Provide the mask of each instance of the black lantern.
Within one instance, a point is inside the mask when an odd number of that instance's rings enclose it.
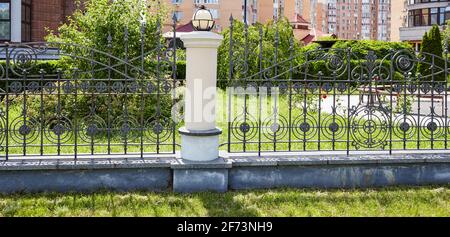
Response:
[[[194,14],[191,23],[193,27],[196,31],[210,31],[214,26],[215,22],[214,22],[212,13],[208,10],[206,9],[204,5],[202,5]]]

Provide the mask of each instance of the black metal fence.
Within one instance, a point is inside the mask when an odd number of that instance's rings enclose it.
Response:
[[[350,49],[318,49],[300,52],[294,38],[282,38],[278,28],[274,24],[273,41],[262,40],[270,33],[259,29],[256,42],[254,31],[251,35],[246,24],[243,29],[235,29],[232,24],[219,51],[219,77],[226,61],[226,76],[218,81],[220,109],[227,119],[217,121],[223,131],[221,148],[233,152],[249,152],[338,151],[349,153],[353,151],[385,151],[391,153],[397,150],[448,150],[450,123],[448,113],[448,53],[446,44],[443,55],[419,55],[407,49],[390,51],[380,57],[369,51],[365,56],[357,55]],[[87,157],[119,154],[142,157],[147,154],[175,153],[180,143],[176,129],[183,123],[175,121],[173,112],[183,112],[178,106],[182,101],[177,89],[183,89],[183,79],[177,78],[177,43],[177,35],[173,23],[173,34],[168,41],[157,40],[150,50],[144,36],[144,24],[141,32],[140,53],[129,54],[128,30],[124,29],[123,39],[117,40],[111,35],[105,36],[108,46],[106,51],[73,44],[47,42],[43,43],[9,44],[0,45],[0,55],[4,55],[6,61],[0,65],[0,157]],[[58,59],[63,62],[59,68],[43,67],[39,58]],[[116,55],[112,52],[113,42],[120,42],[124,48],[124,55]],[[159,22],[154,38],[162,39],[162,26]]]
[[[141,42],[130,42],[128,29],[124,29],[123,38],[117,41],[112,34],[105,36],[108,46],[106,52],[96,49],[74,44],[45,42],[41,43],[6,44],[0,45],[0,54],[5,55],[5,61],[0,66],[0,95],[2,103],[0,109],[0,156],[8,158],[19,156],[36,157],[63,156],[76,157],[98,155],[125,154],[141,157],[146,154],[175,153],[177,146],[175,131],[176,124],[171,118],[171,109],[177,100],[174,89],[179,81],[176,77],[176,44],[170,45],[162,39],[162,25],[158,22],[157,30],[154,34],[157,43],[149,47],[145,39],[145,24],[141,24]],[[123,55],[114,55],[112,50],[114,41],[122,43]],[[50,62],[44,63],[43,58],[57,59],[64,63],[58,64],[57,68],[52,68]],[[138,43],[141,50],[137,53],[131,54],[129,48],[132,43],[135,48]],[[174,42],[175,36],[167,41]]]
[[[389,153],[398,150],[447,150],[449,145],[448,87],[448,52],[446,43],[443,55],[418,54],[409,49],[391,50],[381,58],[369,50],[365,56],[356,55],[351,49],[319,48],[309,51],[299,53],[293,39],[282,39],[278,28],[275,24],[273,39],[268,47],[263,41],[270,33],[259,29],[258,40],[255,40],[255,33],[249,33],[249,27],[235,29],[231,18],[231,29],[225,36],[229,50],[228,55],[229,63],[228,78],[218,83],[223,88],[228,88],[238,93],[229,93],[228,102],[228,122],[221,125],[226,128],[222,146],[230,152],[251,152],[300,151],[340,151],[348,154],[354,151],[385,151]],[[288,51],[280,52],[282,44],[289,44]]]

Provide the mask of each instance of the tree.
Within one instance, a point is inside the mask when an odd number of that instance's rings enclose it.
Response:
[[[246,43],[245,26],[243,22],[235,20],[233,22],[232,45],[233,79],[241,79],[252,76],[256,79],[260,79],[264,77],[272,77],[276,75],[273,71],[268,72],[264,75],[258,74],[260,71],[260,63],[263,70],[272,66],[276,66],[277,70],[276,74],[283,78],[287,78],[290,74],[285,72],[289,69],[290,62],[286,60],[290,58],[290,48],[292,43],[294,55],[299,50],[300,46],[299,42],[294,39],[293,28],[285,17],[277,22],[271,21],[265,24],[250,25],[247,30],[248,32]],[[230,27],[221,32],[224,37],[223,44],[219,47],[218,74],[219,80],[225,80],[229,77],[230,55]],[[278,28],[278,48],[275,45],[276,32]],[[275,62],[275,49],[276,47],[277,57]],[[262,48],[261,56],[262,62],[260,59],[260,48]]]
[[[439,27],[437,25],[433,25],[433,26],[429,32],[424,34],[420,54],[420,58],[424,60],[418,64],[417,70],[421,75],[421,79],[431,81],[441,81],[445,80],[445,74],[443,71],[445,68],[445,61],[443,58],[443,51],[441,35]]]
[[[82,8],[78,8],[65,24],[61,25],[56,32],[50,32],[46,39],[52,44],[59,47],[66,56],[61,58],[59,64],[68,77],[74,78],[73,69],[77,69],[76,78],[80,79],[76,88],[99,88],[104,87],[106,79],[120,79],[118,87],[122,91],[127,90],[130,94],[119,93],[106,96],[92,96],[88,93],[80,93],[77,99],[78,108],[73,108],[74,98],[72,94],[63,95],[64,109],[70,117],[82,114],[88,114],[94,107],[96,114],[105,119],[108,115],[114,118],[124,115],[124,107],[127,106],[127,116],[139,116],[143,112],[146,118],[152,117],[157,113],[161,113],[165,116],[170,116],[170,106],[172,102],[169,94],[164,94],[160,96],[153,94],[146,95],[144,99],[139,90],[135,93],[130,89],[145,83],[153,83],[152,86],[156,87],[156,73],[152,69],[156,64],[158,51],[164,50],[163,46],[164,40],[161,34],[161,29],[167,19],[166,8],[155,1],[145,0],[123,0],[119,1],[103,0],[84,0]],[[159,69],[160,75],[159,79],[170,73],[168,64],[163,64]],[[55,106],[56,100],[46,100],[51,102],[46,104],[51,111]],[[143,64],[145,73],[138,72]],[[143,103],[146,108],[141,108]],[[80,2],[76,3],[80,6]]]
[[[161,35],[157,33],[158,24],[162,26],[167,16],[164,5],[156,5],[155,1],[143,0],[125,0],[121,1],[99,0],[85,0],[82,7],[78,7],[72,16],[68,18],[67,22],[59,27],[56,33],[50,30],[46,40],[50,42],[62,43],[61,48],[65,53],[73,55],[75,54],[85,56],[90,58],[91,49],[96,51],[105,52],[118,58],[125,59],[125,57],[132,59],[141,56],[141,35],[145,43],[143,51],[147,53],[155,50],[158,40],[162,41]],[[89,60],[74,60],[69,57],[64,63],[77,68],[83,71],[91,66]],[[99,53],[95,53],[92,57],[98,62],[106,63],[111,58],[104,54]],[[131,63],[139,65],[141,61],[137,60]],[[143,22],[145,22],[144,32],[141,33]],[[127,30],[127,45],[125,45],[125,36]],[[80,6],[80,1],[76,3]]]

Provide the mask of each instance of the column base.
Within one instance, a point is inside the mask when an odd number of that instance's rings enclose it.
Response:
[[[229,170],[232,166],[231,162],[227,161],[222,158],[220,158],[213,161],[207,162],[196,162],[185,160],[181,160],[176,164],[172,164],[171,167],[173,170],[173,191],[180,193],[188,193],[209,191],[218,192],[225,192],[228,190]]]
[[[211,161],[215,160],[219,158],[219,135],[223,132],[217,128],[212,130],[198,131],[188,130],[184,127],[179,129],[179,132],[181,136],[181,158],[191,161]]]

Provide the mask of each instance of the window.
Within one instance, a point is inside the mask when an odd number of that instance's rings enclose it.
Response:
[[[219,18],[219,14],[218,9],[209,9],[214,19],[218,19]]]
[[[183,17],[183,12],[179,11],[175,11],[174,14],[177,22],[181,21],[181,20]]]
[[[9,41],[11,38],[11,16],[10,1],[0,0],[0,40],[5,41]]]
[[[450,9],[448,6],[446,10],[446,8],[441,7],[439,8],[429,8],[410,10],[408,13],[408,26],[410,27],[425,26],[430,26],[434,24],[443,25],[444,25],[446,20],[450,19]]]
[[[32,10],[31,1],[33,0],[22,0],[22,25],[21,32],[22,42],[30,42],[31,40],[32,31],[31,30],[31,8]]]

